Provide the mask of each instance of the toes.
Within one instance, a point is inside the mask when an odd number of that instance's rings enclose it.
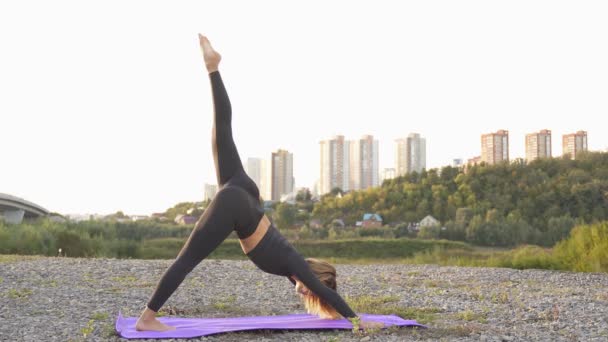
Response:
[[[199,35],[199,41],[202,47],[203,46],[210,47],[210,43],[208,39],[200,34]]]

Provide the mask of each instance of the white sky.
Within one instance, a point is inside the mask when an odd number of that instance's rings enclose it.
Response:
[[[212,107],[209,84],[198,45],[197,32],[205,33],[223,57],[220,68],[232,102],[235,139],[243,161],[248,157],[269,157],[272,151],[283,147],[294,154],[296,186],[312,186],[319,173],[319,141],[340,133],[352,140],[372,133],[380,142],[380,168],[393,167],[394,140],[415,131],[427,138],[427,167],[449,165],[453,158],[468,158],[480,154],[480,134],[503,129],[510,130],[510,157],[524,157],[524,134],[546,128],[553,131],[553,155],[561,155],[561,134],[587,129],[590,150],[607,149],[606,118],[608,107],[608,1],[314,1],[43,1],[0,1],[0,191],[21,197],[61,213],[109,213],[122,210],[129,214],[148,214],[171,207],[177,202],[202,200],[204,183],[215,183],[210,141]]]

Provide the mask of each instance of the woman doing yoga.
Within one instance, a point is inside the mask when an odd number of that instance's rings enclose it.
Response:
[[[335,269],[327,263],[316,259],[304,259],[278,231],[265,215],[259,199],[259,191],[256,185],[245,173],[232,136],[231,121],[231,105],[219,72],[218,67],[221,57],[211,46],[207,38],[199,34],[200,43],[211,84],[214,106],[214,121],[212,135],[212,147],[219,190],[196,224],[190,236],[173,263],[166,271],[159,282],[145,309],[136,323],[136,329],[161,331],[175,329],[156,320],[155,315],[189,273],[235,230],[240,240],[242,249],[255,265],[265,272],[286,277],[296,286],[296,290],[302,297],[309,312],[325,318],[356,318],[356,315],[336,291]],[[374,322],[362,322],[361,327],[378,327]]]

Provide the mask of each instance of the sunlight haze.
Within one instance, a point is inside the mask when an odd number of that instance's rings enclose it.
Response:
[[[546,128],[552,131],[553,156],[561,156],[562,134],[587,130],[590,151],[608,149],[606,117],[608,112],[608,3],[601,1],[433,1],[413,2],[391,1],[177,1],[57,1],[4,1],[0,3],[0,147],[0,192],[17,196],[59,213],[110,213],[121,210],[130,215],[161,212],[181,201],[202,201],[204,183],[216,183],[211,148],[212,104],[209,82],[198,43],[197,32],[205,34],[223,58],[219,67],[232,103],[234,136],[242,161],[250,157],[269,158],[279,147],[293,153],[295,186],[311,188],[319,176],[319,141],[339,134],[354,140],[368,133],[380,142],[380,169],[394,167],[395,140],[416,132],[426,138],[427,169],[449,165],[455,157],[465,159],[480,155],[480,135],[504,129],[509,131],[511,159],[525,157],[524,135]]]

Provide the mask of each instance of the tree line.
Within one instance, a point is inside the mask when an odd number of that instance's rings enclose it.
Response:
[[[540,159],[527,163],[522,160],[494,165],[476,165],[466,170],[450,166],[411,174],[383,181],[382,186],[361,191],[354,191],[343,194],[339,191],[324,195],[314,206],[310,218],[320,219],[324,224],[329,224],[335,219],[342,219],[349,226],[353,226],[367,212],[378,213],[383,217],[384,223],[399,228],[412,222],[418,222],[428,214],[442,222],[442,226],[426,228],[419,232],[420,237],[442,238],[472,242],[479,245],[498,246],[511,246],[525,243],[551,246],[566,236],[575,225],[606,220],[608,216],[608,153],[589,152],[577,156],[576,160],[561,158]]]

